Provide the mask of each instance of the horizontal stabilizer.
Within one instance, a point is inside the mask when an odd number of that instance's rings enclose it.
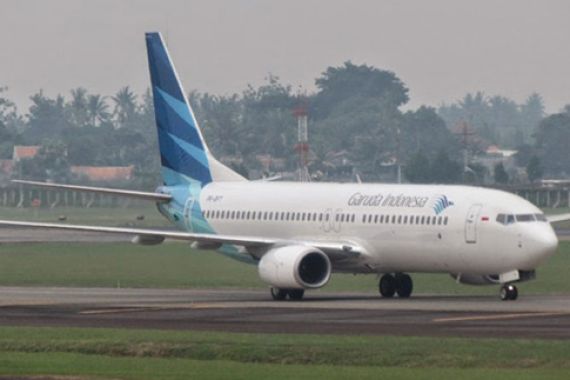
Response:
[[[95,193],[122,196],[147,200],[158,202],[167,202],[171,200],[171,195],[167,194],[147,192],[109,188],[95,187],[50,183],[24,180],[12,180],[13,183],[45,188],[52,189],[57,189],[74,191]]]

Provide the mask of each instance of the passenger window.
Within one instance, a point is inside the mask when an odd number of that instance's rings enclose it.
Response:
[[[403,220],[403,224],[407,224],[408,216],[406,216],[408,215],[404,216]]]
[[[375,215],[374,218],[374,223],[378,223],[378,215]]]
[[[448,223],[448,217],[447,215],[444,219],[444,225],[447,225]]]
[[[322,221],[323,219],[323,214],[321,213],[319,213],[319,221]]]
[[[397,223],[400,224],[402,223],[402,216],[400,215],[399,214]]]
[[[437,220],[437,224],[440,225],[442,224],[442,218],[440,215]]]

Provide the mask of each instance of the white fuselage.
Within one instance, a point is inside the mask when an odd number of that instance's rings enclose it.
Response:
[[[222,234],[306,241],[343,241],[355,243],[364,248],[364,252],[357,261],[334,263],[334,270],[354,273],[421,272],[469,273],[476,274],[497,274],[515,270],[532,270],[556,250],[558,241],[549,222],[535,220],[502,224],[496,220],[498,214],[521,215],[543,215],[540,210],[522,198],[503,191],[467,186],[308,183],[266,182],[214,182],[205,186],[200,193],[199,201],[203,216],[216,233]],[[187,225],[191,226],[191,221],[186,220]]]

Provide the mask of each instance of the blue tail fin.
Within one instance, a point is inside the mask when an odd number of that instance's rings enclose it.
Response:
[[[157,128],[162,169],[161,173],[164,184],[168,186],[197,182],[202,186],[212,181],[212,174],[208,157],[208,150],[190,106],[185,95],[177,74],[161,36],[159,33],[146,33],[146,40]]]

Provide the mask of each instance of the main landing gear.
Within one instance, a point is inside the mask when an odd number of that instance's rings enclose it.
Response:
[[[395,275],[389,274],[384,274],[381,278],[379,284],[379,291],[382,296],[386,298],[390,298],[397,294],[401,298],[409,298],[413,290],[413,282],[410,276],[406,274],[402,273],[396,273]]]
[[[501,287],[500,292],[500,296],[503,301],[514,300],[516,300],[518,296],[518,292],[517,287],[511,284],[505,284]]]
[[[271,290],[271,295],[274,300],[281,301],[286,299],[287,298],[290,300],[300,300],[303,298],[304,294],[304,289],[288,289],[276,288],[272,287]]]

